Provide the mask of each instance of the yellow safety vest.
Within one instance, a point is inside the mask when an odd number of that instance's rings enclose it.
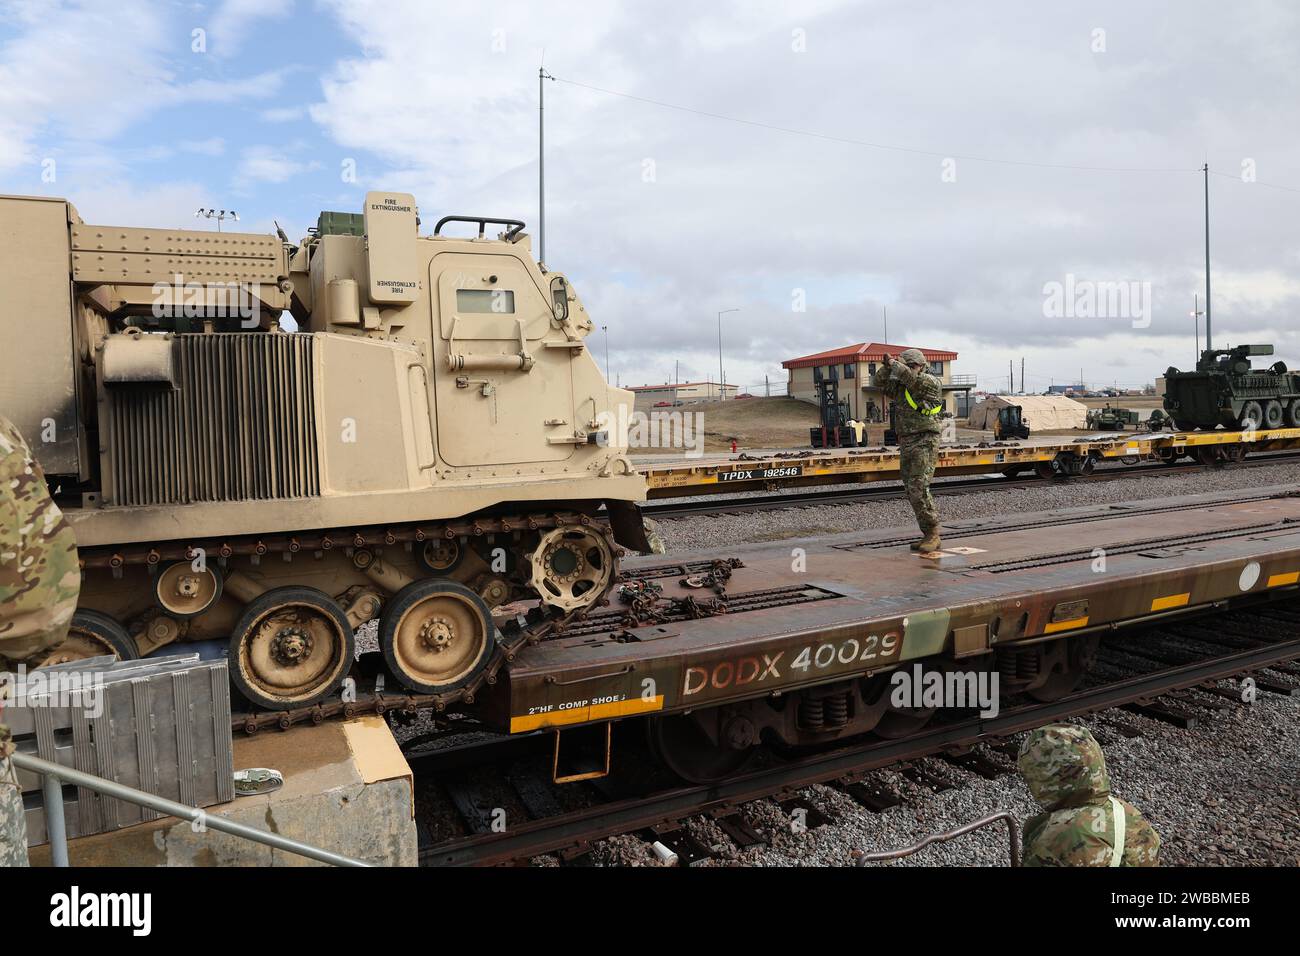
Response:
[[[905,398],[910,407],[922,414],[932,416],[938,414],[943,408],[942,404],[927,409],[918,407],[917,403],[911,395],[909,390],[904,387],[904,392]]]

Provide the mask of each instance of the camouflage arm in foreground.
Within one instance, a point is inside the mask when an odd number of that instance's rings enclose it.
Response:
[[[0,660],[21,661],[64,640],[77,603],[80,587],[80,573],[73,531],[49,496],[43,473],[14,425],[0,416]]]

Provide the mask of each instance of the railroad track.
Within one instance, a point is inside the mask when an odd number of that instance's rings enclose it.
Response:
[[[641,511],[647,517],[656,519],[803,508],[831,504],[848,504],[902,498],[904,490],[893,481],[887,481],[888,487],[863,488],[858,486],[783,493],[754,493],[723,498],[711,496],[648,502],[641,505]],[[1138,477],[1158,477],[1212,470],[1220,466],[1188,461],[1171,465],[1154,462],[1145,462],[1129,465],[1108,465],[1088,475],[1062,479],[1077,482],[1100,482]],[[980,476],[971,478],[940,479],[930,486],[935,496],[957,495],[994,490],[998,491],[1040,485],[1045,479],[1033,476],[1011,478],[1003,476]],[[1232,464],[1234,468],[1264,467],[1300,457],[1300,451],[1283,451],[1260,454],[1245,461]]]
[[[564,810],[554,795],[539,799],[541,782],[517,775],[504,785],[533,792],[521,802],[530,808],[547,807],[534,818],[494,833],[487,810],[493,800],[476,797],[471,788],[451,799],[478,832],[421,847],[421,865],[489,865],[516,862],[547,853],[576,854],[594,840],[645,830],[666,834],[687,818],[706,813],[739,845],[745,843],[745,826],[736,813],[745,803],[773,798],[791,803],[799,789],[818,783],[831,784],[858,797],[871,810],[872,794],[853,791],[871,771],[929,757],[969,756],[977,745],[997,744],[1015,734],[1057,720],[1123,706],[1172,723],[1194,720],[1187,692],[1199,688],[1222,699],[1228,692],[1213,686],[1216,681],[1251,674],[1262,692],[1295,693],[1297,689],[1268,675],[1269,667],[1300,677],[1300,657],[1300,600],[1191,618],[1127,634],[1124,640],[1107,640],[1094,672],[1112,672],[1110,678],[1055,702],[1007,705],[995,718],[960,717],[928,728],[901,740],[860,739],[855,742],[764,766],[714,785],[653,784],[643,792],[626,792],[604,780],[587,783],[591,805]],[[471,768],[492,768],[493,775],[515,761],[527,761],[549,745],[549,734],[495,739],[477,744],[428,753],[407,754],[420,788],[424,781],[448,782]]]

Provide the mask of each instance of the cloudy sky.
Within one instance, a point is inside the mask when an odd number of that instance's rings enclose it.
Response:
[[[0,192],[67,196],[88,222],[193,227],[198,205],[238,209],[242,229],[303,234],[321,209],[357,211],[368,188],[413,191],[426,224],[449,212],[537,219],[537,69],[545,51],[547,123],[547,260],[572,278],[608,338],[612,371],[626,385],[682,378],[717,378],[717,311],[740,309],[723,317],[726,379],[760,391],[766,376],[783,383],[782,359],[862,340],[881,340],[886,307],[890,342],[958,350],[956,371],[1005,389],[1008,361],[1024,358],[1030,390],[1070,380],[1138,385],[1194,358],[1192,296],[1204,289],[1201,164],[1210,164],[1214,343],[1275,342],[1279,356],[1300,367],[1300,6],[1287,2],[940,3],[737,0],[620,3],[316,0],[0,2]],[[603,332],[591,344],[603,360]]]

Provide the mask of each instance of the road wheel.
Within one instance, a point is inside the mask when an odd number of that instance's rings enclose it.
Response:
[[[1260,429],[1264,416],[1263,408],[1258,401],[1248,401],[1243,407],[1239,417],[1238,424],[1243,429]]]
[[[1263,413],[1265,428],[1274,429],[1283,427],[1285,416],[1284,408],[1281,402],[1276,400],[1269,400],[1264,407]]]
[[[1300,398],[1295,398],[1290,401],[1287,408],[1287,426],[1295,428],[1300,428]]]
[[[390,601],[382,616],[379,631],[380,646],[389,669],[404,686],[421,693],[438,694],[462,688],[472,681],[488,665],[495,642],[495,632],[487,605],[478,594],[457,582],[441,579],[425,579],[408,584]]]
[[[285,709],[311,705],[329,696],[341,685],[351,668],[355,654],[355,636],[341,607],[331,598],[315,588],[292,586],[273,589],[250,602],[232,633],[229,652],[230,676],[236,688],[252,702],[269,709]]]
[[[74,614],[66,639],[54,647],[44,651],[33,666],[40,667],[103,656],[112,656],[120,660],[132,660],[140,658],[134,641],[123,626],[107,614],[87,609],[78,609]]]

